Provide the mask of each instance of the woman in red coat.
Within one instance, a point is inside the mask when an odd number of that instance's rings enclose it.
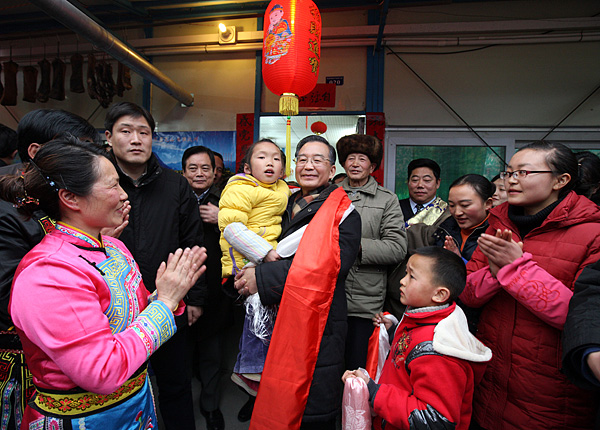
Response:
[[[467,267],[468,272],[467,285],[460,298],[468,306],[483,307],[477,337],[493,350],[493,357],[479,386],[475,390],[473,419],[482,429],[592,429],[597,403],[595,396],[576,387],[560,372],[561,362],[560,340],[575,280],[585,266],[600,259],[600,209],[585,197],[579,196],[572,191],[577,179],[578,166],[574,154],[562,144],[540,141],[527,145],[512,157],[506,171],[501,173],[508,193],[508,202],[491,210],[489,219],[490,227],[478,240],[478,247]]]

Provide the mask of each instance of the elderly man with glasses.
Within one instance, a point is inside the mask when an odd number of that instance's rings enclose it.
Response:
[[[296,179],[301,189],[290,197],[286,211],[283,216],[279,250],[284,242],[300,241],[295,254],[277,261],[264,263],[238,274],[236,287],[241,294],[246,295],[258,292],[262,303],[266,305],[280,304],[279,311],[252,419],[255,425],[267,425],[293,429],[335,429],[335,423],[341,404],[342,385],[340,379],[344,370],[343,361],[347,328],[347,308],[344,284],[348,273],[358,255],[361,235],[361,220],[343,189],[329,183],[335,172],[335,149],[322,137],[313,135],[300,140],[296,150]]]

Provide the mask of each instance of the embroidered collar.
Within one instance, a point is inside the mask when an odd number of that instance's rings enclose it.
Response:
[[[86,243],[90,245],[89,247],[84,245],[72,242],[73,245],[81,249],[96,251],[100,251],[105,252],[104,244],[101,238],[97,239],[78,229],[74,227],[59,221],[56,224],[56,229],[62,233],[77,239]]]

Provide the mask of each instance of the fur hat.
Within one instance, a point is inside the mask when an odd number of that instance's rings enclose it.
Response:
[[[357,134],[344,136],[337,142],[336,146],[340,164],[344,164],[350,153],[358,153],[365,154],[372,163],[376,165],[374,171],[378,169],[381,163],[383,155],[383,149],[380,141],[375,137],[367,135]]]

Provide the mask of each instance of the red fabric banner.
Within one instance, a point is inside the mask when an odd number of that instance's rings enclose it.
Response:
[[[337,188],[325,201],[309,224],[302,238],[288,274],[260,384],[249,430],[299,429],[305,408],[323,333],[327,320],[340,268],[339,225],[345,211],[351,203],[343,189]]]
[[[380,327],[375,327],[373,332],[369,339],[368,343],[368,347],[367,360],[365,369],[374,380],[377,371],[378,360],[379,346],[379,341]]]
[[[239,168],[239,164],[244,156],[247,149],[253,142],[254,132],[254,113],[246,113],[244,114],[237,114],[236,121],[236,168]]]
[[[383,186],[384,176],[385,154],[385,113],[366,113],[366,129],[365,134],[376,137],[381,143],[384,151],[384,155],[382,159],[381,166],[371,175],[375,178],[379,185]]]
[[[372,334],[369,339],[368,343],[368,347],[367,360],[365,369],[369,374],[372,379],[376,378],[379,359],[379,347],[380,333],[381,327],[376,325]],[[389,315],[389,312],[384,312],[384,315]]]

